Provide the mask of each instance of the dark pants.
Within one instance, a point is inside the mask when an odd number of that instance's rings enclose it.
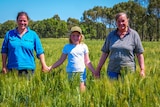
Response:
[[[18,71],[18,75],[20,75],[25,74],[25,75],[29,74],[33,74],[34,72],[34,70],[29,70],[25,69],[19,70],[10,69],[9,71]]]
[[[26,74],[30,74],[28,73],[33,74],[34,72],[34,70],[33,70],[21,69],[23,70],[18,70],[18,75]]]

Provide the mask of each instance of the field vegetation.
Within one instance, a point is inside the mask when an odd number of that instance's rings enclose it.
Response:
[[[108,59],[102,69],[101,74],[101,79],[94,79],[90,71],[87,68],[87,90],[83,93],[80,92],[79,87],[79,82],[78,77],[72,85],[68,82],[67,75],[65,69],[67,63],[67,59],[64,64],[48,73],[41,72],[41,66],[39,60],[35,58],[36,64],[36,70],[34,75],[23,76],[19,77],[16,71],[8,73],[5,75],[1,73],[0,76],[0,107],[25,107],[23,106],[30,107],[160,107],[160,70],[160,51],[159,46],[160,48],[159,42],[142,42],[145,50],[144,54],[145,60],[146,76],[147,77],[143,78],[139,76],[139,66],[137,62],[137,69],[135,73],[127,73],[123,75],[121,79],[117,80],[110,80],[106,75],[107,63]],[[45,56],[47,65],[51,65],[60,57],[64,44],[68,43],[68,39],[53,39],[41,39],[45,52]],[[104,41],[100,40],[85,40],[85,43],[88,45],[90,53],[90,58],[95,68],[96,68],[101,54],[100,50]],[[0,43],[2,43],[2,39],[0,39]],[[1,58],[0,63],[1,65]]]

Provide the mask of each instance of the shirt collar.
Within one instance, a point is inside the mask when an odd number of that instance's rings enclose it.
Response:
[[[18,27],[17,27],[14,29],[14,33],[19,34],[18,31]],[[29,26],[28,28],[27,26],[27,32],[31,31],[30,30]]]
[[[127,34],[129,34],[131,32],[131,28],[128,26]],[[116,28],[116,33],[115,31],[116,35],[118,31],[118,28]]]

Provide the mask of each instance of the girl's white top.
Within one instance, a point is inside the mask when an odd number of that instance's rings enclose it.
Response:
[[[86,69],[84,59],[84,55],[89,52],[87,45],[83,43],[84,44],[73,45],[75,44],[66,44],[64,47],[62,53],[63,51],[63,53],[68,55],[68,63],[66,69],[67,72],[84,72]]]

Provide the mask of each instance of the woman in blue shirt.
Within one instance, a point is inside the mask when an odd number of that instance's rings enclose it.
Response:
[[[29,18],[27,13],[25,12],[19,12],[16,19],[18,27],[14,29],[7,32],[4,38],[4,40],[2,46],[1,55],[2,53],[2,71],[3,73],[7,73],[8,70],[11,71],[15,69],[19,71],[18,72],[19,74],[24,73],[22,72],[28,73],[28,71],[32,71],[32,73],[34,72],[35,68],[34,49],[36,52],[36,56],[39,58],[42,65],[42,71],[48,71],[48,67],[46,64],[45,59],[44,52],[40,39],[35,31],[31,30],[28,26]]]

